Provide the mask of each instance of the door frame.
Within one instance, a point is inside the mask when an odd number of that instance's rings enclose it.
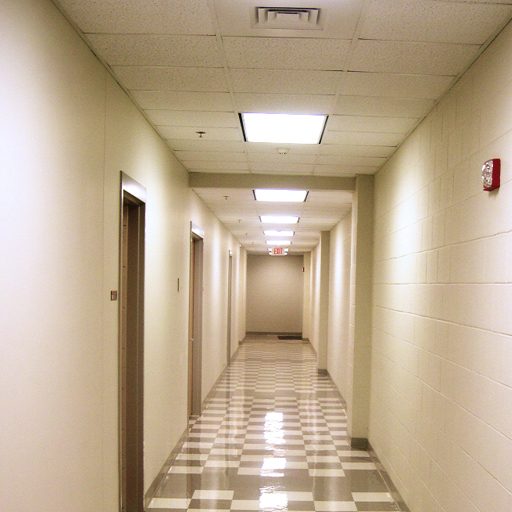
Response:
[[[126,432],[133,412],[135,425],[130,425],[134,429],[136,462],[134,470],[136,483],[135,496],[137,512],[144,512],[144,455],[143,450],[144,432],[144,286],[146,189],[140,184],[121,171],[120,180],[119,270],[118,335],[118,440],[119,452],[118,459],[119,481],[119,509],[123,512],[136,512],[127,509],[128,496],[127,491],[127,474],[125,468],[128,456],[126,447],[128,436]],[[128,413],[128,390],[126,385],[128,381],[127,356],[128,347],[135,353],[135,410]],[[136,274],[125,273],[123,266],[128,256],[124,252],[131,249],[135,267],[130,269]],[[125,226],[127,207],[133,207],[128,218],[135,227],[128,226],[130,232],[127,238]],[[128,280],[131,280],[130,289],[135,288],[134,295],[128,301]],[[131,323],[130,328],[126,324],[128,317]],[[136,338],[128,340],[129,333]],[[135,245],[125,246],[127,242]]]
[[[231,356],[232,320],[232,300],[233,292],[232,294],[233,278],[233,257],[232,252],[230,249],[228,252],[228,274],[227,279],[228,283],[227,306],[227,364],[229,364],[231,360]]]
[[[187,420],[194,416],[200,415],[202,403],[202,347],[203,293],[203,263],[204,241],[204,231],[200,228],[191,222],[190,227],[190,256],[189,279],[189,324],[188,347],[188,367]]]

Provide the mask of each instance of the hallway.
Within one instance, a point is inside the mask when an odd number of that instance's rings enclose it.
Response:
[[[240,346],[240,350],[215,387],[206,403],[203,414],[194,421],[179,453],[171,463],[170,470],[149,505],[149,510],[231,510],[242,511],[263,510],[268,511],[281,510],[326,512],[398,510],[369,452],[351,449],[347,440],[345,408],[330,378],[317,372],[316,357],[309,343],[279,341],[274,337],[251,337]]]
[[[0,175],[5,189],[0,208],[2,263],[0,271],[0,410],[0,512],[141,512],[145,510],[218,512],[284,509],[294,512],[390,511],[433,512],[512,512],[512,0],[269,0],[264,4],[251,0],[0,0],[0,56],[5,68],[0,85]],[[300,334],[309,344],[247,339],[247,333]],[[305,141],[298,123],[308,119],[323,130]],[[272,123],[254,136],[254,119]],[[204,414],[189,426],[190,411]]]

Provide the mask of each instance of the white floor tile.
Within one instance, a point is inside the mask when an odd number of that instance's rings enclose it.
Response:
[[[345,476],[344,470],[340,469],[330,469],[312,468],[314,469],[309,469],[309,475],[313,477],[341,477]]]
[[[375,464],[374,463],[366,462],[342,462],[342,467],[346,470],[375,470],[376,468]]]
[[[353,492],[352,494],[354,501],[359,502],[393,502],[393,498],[392,498],[390,493],[384,492]]]
[[[172,466],[169,471],[168,473],[175,474],[201,474],[203,471],[203,467],[199,466]]]
[[[234,491],[230,490],[195,490],[192,496],[192,499],[215,500],[232,500],[234,495]]]
[[[170,498],[153,498],[150,502],[148,509],[187,509],[191,500],[190,499]]]

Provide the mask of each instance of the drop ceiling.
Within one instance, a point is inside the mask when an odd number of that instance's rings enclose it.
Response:
[[[348,177],[375,173],[434,105],[512,17],[512,0],[306,0],[150,0],[57,0],[60,7],[95,52],[108,67],[189,172],[196,173]],[[278,154],[283,145],[244,142],[238,114],[244,112],[324,114],[330,115],[321,145],[286,145],[287,155]],[[250,188],[195,188],[196,192],[249,250],[262,250],[263,234],[256,215],[262,207],[255,205]],[[329,229],[350,210],[350,191],[314,190],[302,206],[300,227],[297,232],[294,250],[310,250],[318,240],[320,230]],[[280,16],[280,29],[257,21],[260,7],[319,8],[308,27],[297,25],[286,13]],[[286,212],[290,205],[274,205],[271,213]]]

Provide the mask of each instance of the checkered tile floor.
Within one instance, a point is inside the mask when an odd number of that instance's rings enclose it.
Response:
[[[350,448],[347,435],[345,410],[329,376],[318,375],[314,353],[308,344],[257,341],[243,343],[236,358],[226,371],[208,401],[202,415],[193,422],[188,436],[165,478],[149,504],[149,510],[172,511],[283,511],[328,512],[361,511],[381,512],[399,510],[368,453]]]

